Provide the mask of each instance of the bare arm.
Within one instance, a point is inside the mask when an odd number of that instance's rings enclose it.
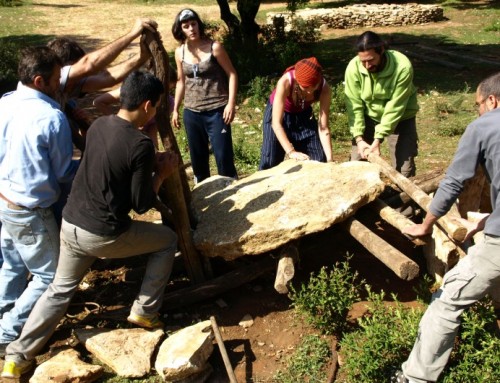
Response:
[[[86,77],[82,87],[82,92],[86,93],[98,91],[103,89],[110,88],[123,81],[128,74],[134,70],[138,69],[149,59],[150,55],[149,51],[147,48],[143,39],[141,39],[141,47],[139,55],[135,55],[122,63],[112,67],[109,67],[95,75]]]
[[[224,111],[223,116],[225,124],[230,124],[233,120],[235,115],[236,99],[237,90],[238,86],[238,78],[237,73],[223,45],[217,42],[214,42],[213,49],[213,53],[219,63],[225,72],[228,77],[229,83],[229,94],[228,103]]]
[[[73,88],[83,77],[95,74],[102,70],[107,66],[135,39],[140,36],[143,30],[146,29],[151,30],[152,32],[156,31],[157,24],[154,20],[148,19],[137,19],[133,27],[130,32],[102,48],[92,52],[86,55],[77,62],[71,66],[68,80],[66,85],[65,92],[69,93]]]
[[[291,90],[291,85],[288,78],[288,74],[284,74],[277,83],[276,91],[273,103],[272,118],[272,127],[277,139],[280,143],[288,157],[298,160],[307,160],[310,158],[305,153],[297,152],[288,138],[282,123],[285,109],[285,101],[287,96]]]
[[[177,70],[177,77],[178,79],[176,85],[175,91],[174,106],[172,114],[172,123],[174,127],[178,129],[180,128],[179,109],[183,99],[184,99],[185,85],[185,77],[182,68],[181,52],[182,46],[176,49],[175,54],[175,59]]]
[[[105,115],[109,115],[113,113],[113,105],[119,104],[120,96],[120,87],[111,91],[102,94],[97,97],[93,100],[93,104],[99,112]]]
[[[332,146],[329,125],[329,118],[331,99],[331,89],[329,85],[325,82],[320,97],[320,106],[318,128],[319,137],[321,142],[322,147],[325,153],[327,162],[331,162],[333,160],[332,151]]]

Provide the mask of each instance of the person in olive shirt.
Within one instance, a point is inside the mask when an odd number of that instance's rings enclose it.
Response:
[[[87,148],[81,164],[77,172],[69,199],[63,211],[59,264],[53,281],[37,302],[19,338],[7,346],[5,361],[2,377],[17,378],[32,368],[35,357],[52,335],[68,307],[73,295],[88,269],[97,258],[123,258],[137,255],[148,254],[147,266],[140,291],[131,308],[128,321],[144,328],[161,328],[163,324],[158,317],[165,288],[168,282],[177,245],[176,234],[166,226],[152,223],[131,220],[129,213],[132,209],[142,214],[153,206],[160,186],[179,164],[175,154],[156,153],[151,139],[137,129],[142,126],[156,114],[156,107],[164,90],[161,81],[151,74],[135,71],[126,78],[121,88],[121,105],[118,114],[99,118],[91,125],[87,135]]]
[[[380,154],[380,145],[387,137],[391,156],[392,166],[406,177],[410,177],[416,174],[415,158],[418,152],[418,140],[415,117],[418,110],[416,88],[413,83],[413,66],[406,56],[399,52],[387,49],[387,45],[375,32],[367,31],[358,37],[357,44],[358,55],[350,61],[345,72],[345,92],[350,131],[353,137],[351,160],[366,159],[367,155],[371,153]]]

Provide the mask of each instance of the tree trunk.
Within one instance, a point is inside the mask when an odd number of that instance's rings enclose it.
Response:
[[[257,44],[259,29],[259,25],[255,22],[255,18],[259,9],[260,5],[260,0],[239,0],[237,3],[237,8],[241,18],[241,31],[243,39],[243,43],[246,45],[250,45],[254,46]]]
[[[225,22],[231,35],[241,35],[240,30],[240,22],[238,18],[233,14],[232,14],[227,0],[217,0],[220,10],[221,19]]]
[[[180,164],[177,170],[163,182],[164,191],[159,193],[161,200],[171,208],[175,219],[175,224],[179,247],[183,256],[188,274],[192,283],[198,283],[203,282],[205,278],[200,260],[200,256],[194,246],[188,204],[190,200],[190,192],[187,182],[185,172]],[[163,144],[166,150],[170,150],[176,153],[182,163],[179,149],[174,135],[170,125],[168,102],[168,73],[169,67],[168,60],[168,56],[163,46],[159,34],[146,31],[145,36],[147,44],[152,56],[154,74],[161,80],[165,87],[165,91],[160,100],[160,105],[157,110],[156,121]]]

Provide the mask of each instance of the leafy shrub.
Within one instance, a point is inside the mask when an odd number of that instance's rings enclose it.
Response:
[[[462,325],[460,329],[455,347],[451,355],[449,363],[440,380],[444,383],[461,383],[500,382],[500,370],[498,367],[498,357],[500,354],[500,339],[495,335],[496,323],[496,316],[491,301],[486,299],[477,303],[470,309],[464,312],[462,319]]]
[[[287,67],[292,65],[300,58],[305,57],[311,52],[307,50],[311,45],[311,43],[318,41],[320,36],[315,23],[299,19],[294,22],[290,31],[285,31],[283,28],[272,25],[267,25],[261,26],[258,41],[254,42],[247,42],[242,43],[239,36],[226,33],[221,33],[223,36],[223,42],[233,64],[238,72],[239,78],[241,84],[247,84],[256,76],[276,75],[283,72]]]
[[[449,137],[462,135],[466,127],[476,116],[476,111],[472,115],[470,108],[464,106],[467,92],[469,92],[468,86],[463,93],[459,93],[455,95],[451,95],[445,99],[437,101],[435,107],[436,113],[439,123],[437,130],[437,134],[440,136]]]
[[[0,39],[0,94],[3,94],[4,92],[15,88],[15,85],[17,81],[17,77],[18,55],[19,47],[17,44]]]
[[[488,26],[484,28],[484,31],[488,32],[491,31],[496,32],[500,31],[500,21],[495,21],[495,22]]]
[[[358,282],[358,272],[352,273],[350,269],[347,261],[340,263],[336,262],[334,270],[328,271],[326,267],[322,267],[317,275],[311,274],[311,277],[307,284],[302,284],[298,292],[292,285],[290,296],[293,306],[306,318],[307,322],[326,334],[336,333],[341,334],[347,327],[347,314],[354,303],[360,300],[360,283],[364,283],[364,281]]]
[[[236,165],[239,170],[245,173],[252,173],[257,171],[260,160],[260,147],[261,138],[259,139],[259,143],[252,142],[248,140],[245,137],[241,136],[235,138],[233,144],[234,156]]]
[[[341,351],[344,363],[341,367],[346,376],[346,383],[363,382],[380,383],[389,381],[389,377],[393,371],[400,368],[401,364],[408,356],[416,337],[419,321],[423,312],[422,310],[406,308],[393,297],[395,301],[394,306],[386,306],[383,301],[385,295],[383,291],[379,294],[373,293],[368,287],[368,301],[370,302],[368,314],[357,321],[361,329],[346,335],[340,343]]]
[[[250,101],[250,106],[255,107],[261,107],[266,104],[268,99],[276,84],[276,78],[272,78],[269,76],[256,76],[249,82],[248,87],[247,93],[249,97]]]
[[[347,109],[345,100],[344,87],[345,89],[343,82],[339,82],[338,84],[332,87],[332,99],[330,107],[330,112],[329,123],[331,134],[332,139],[342,141],[346,141],[351,139],[347,114]]]
[[[272,380],[277,383],[316,382],[320,383],[326,381],[326,375],[324,369],[330,357],[330,347],[326,341],[315,335],[308,335],[301,343],[294,354],[289,358],[287,368],[279,371]]]
[[[8,7],[18,5],[21,3],[19,0],[0,0],[0,6],[3,7]]]

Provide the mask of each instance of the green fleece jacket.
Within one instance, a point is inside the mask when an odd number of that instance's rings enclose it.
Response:
[[[385,53],[387,61],[383,70],[377,73],[368,72],[357,56],[351,60],[346,69],[345,76],[345,92],[350,131],[353,137],[362,136],[365,129],[364,115],[379,123],[375,127],[375,138],[381,139],[392,133],[400,121],[414,117],[418,110],[416,88],[413,83],[413,68],[408,58],[399,52],[388,49]]]

